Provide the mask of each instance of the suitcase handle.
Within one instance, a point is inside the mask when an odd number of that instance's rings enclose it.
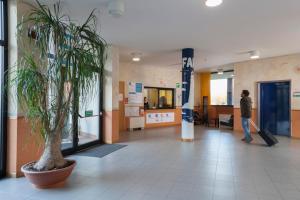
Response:
[[[259,132],[261,131],[259,127],[250,119],[250,122],[253,127]]]

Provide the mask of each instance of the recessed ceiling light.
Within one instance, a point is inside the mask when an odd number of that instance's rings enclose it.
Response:
[[[223,2],[223,0],[206,0],[205,4],[206,4],[207,7],[216,7],[222,4]]]
[[[250,54],[250,58],[253,59],[259,59],[260,57],[260,52],[258,51],[250,51],[249,54]]]

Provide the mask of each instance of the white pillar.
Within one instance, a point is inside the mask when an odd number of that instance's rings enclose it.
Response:
[[[110,144],[115,143],[119,141],[119,51],[117,47],[113,46],[109,46],[107,49],[107,60],[105,65],[104,78],[103,109],[103,137],[103,141]]]
[[[194,140],[194,121],[193,117],[194,103],[194,71],[193,67],[194,49],[188,48],[182,50],[182,104],[182,133],[181,135],[182,141],[190,142]]]

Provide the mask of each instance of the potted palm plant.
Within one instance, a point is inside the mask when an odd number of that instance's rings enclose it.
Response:
[[[22,167],[22,171],[29,180],[38,187],[48,187],[52,185],[64,182],[71,173],[76,163],[75,161],[65,159],[62,154],[61,149],[61,140],[66,119],[70,112],[74,112],[71,105],[79,101],[78,95],[85,97],[93,91],[97,82],[102,80],[106,55],[105,57],[106,44],[96,31],[96,17],[93,11],[82,25],[78,25],[67,16],[62,14],[59,2],[50,7],[42,4],[38,0],[34,5],[30,4],[30,11],[28,15],[24,16],[18,27],[18,39],[22,44],[22,55],[18,62],[16,70],[11,73],[12,78],[11,82],[17,90],[17,99],[22,108],[24,114],[30,123],[33,131],[39,133],[44,140],[44,150],[39,160],[27,164]]]

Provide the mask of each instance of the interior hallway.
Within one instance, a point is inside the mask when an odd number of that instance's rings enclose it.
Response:
[[[129,137],[123,137],[122,143],[129,145],[103,158],[97,158],[77,156],[72,157],[80,162],[67,182],[67,187],[48,190],[36,190],[24,178],[16,179],[5,179],[0,182],[0,193],[1,199],[14,200],[44,200],[48,199],[71,200],[153,200],[168,199],[177,200],[181,199],[222,200],[295,200],[300,198],[300,141],[287,138],[279,138],[279,145],[271,148],[264,146],[262,141],[256,136],[254,144],[246,145],[240,141],[241,135],[235,134],[228,130],[207,129],[196,125],[196,140],[192,143],[184,143],[180,141],[180,127],[163,128],[131,132]]]

